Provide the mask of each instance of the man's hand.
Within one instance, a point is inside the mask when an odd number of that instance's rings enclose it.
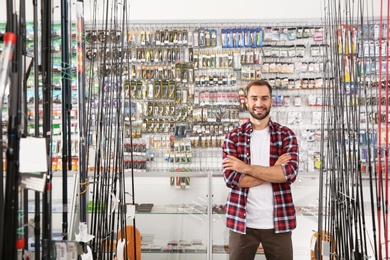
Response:
[[[246,168],[248,168],[248,165],[242,161],[235,157],[230,155],[226,155],[228,156],[223,160],[223,164],[222,165],[224,169],[229,170],[235,171],[239,172],[243,174],[247,174],[245,171]]]
[[[281,155],[275,163],[275,165],[279,165],[287,163],[291,158],[292,157],[288,154],[284,154],[282,155]]]

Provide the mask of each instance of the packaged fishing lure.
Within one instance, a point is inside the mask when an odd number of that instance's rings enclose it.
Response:
[[[171,63],[173,60],[172,50],[173,49],[169,48],[167,49],[166,50],[166,59],[165,61],[169,63]]]
[[[223,28],[222,30],[221,28],[221,44],[222,48],[227,48],[228,46],[228,41],[227,36],[228,38],[227,33],[227,29]]]
[[[204,29],[204,47],[210,47],[211,45],[211,31],[208,29]],[[201,37],[201,31],[199,34],[199,37]],[[201,45],[198,47],[202,47]],[[199,42],[201,42],[200,40]]]
[[[169,102],[163,102],[162,105],[162,116],[169,116],[170,110],[170,106]],[[168,85],[163,85],[163,89],[166,88],[168,89]],[[163,91],[164,93],[164,90]]]
[[[291,41],[296,40],[297,36],[297,28],[293,27],[289,27],[288,29],[287,27],[287,39]]]
[[[215,29],[211,29],[210,31],[211,43],[211,47],[216,47],[217,45],[217,30]]]
[[[144,31],[140,32],[140,44],[141,46],[145,46],[146,44],[146,33],[147,32]]]
[[[239,28],[238,31],[238,47],[242,48],[245,47],[245,30],[247,29],[243,28]]]
[[[161,99],[162,90],[161,81],[155,81],[154,84],[154,92],[153,99]]]
[[[181,44],[180,42],[178,43],[184,46],[187,46],[188,42],[188,31],[185,29],[180,32],[181,34],[182,35],[178,38],[181,38]]]
[[[239,28],[234,28],[232,29],[231,30],[231,37],[230,46],[228,47],[234,48],[238,48],[239,46],[239,39],[240,35]]]
[[[188,83],[194,83],[194,70],[193,65],[187,65],[188,77]]]
[[[245,65],[246,64],[245,55],[245,51],[243,50],[238,50],[233,52],[233,68],[236,68],[237,70],[241,68],[241,65]]]
[[[186,30],[185,33],[187,33],[182,36],[187,38],[187,44],[185,45],[192,47],[194,46],[194,35],[193,31],[189,30]],[[185,42],[185,40],[182,41]]]
[[[233,29],[228,28],[227,30],[226,28],[226,37],[225,35],[226,43],[226,48],[233,48],[233,44],[234,40],[233,37],[234,39],[233,33]]]
[[[198,31],[198,45],[195,45],[195,42],[194,45],[195,46],[199,46],[201,48],[206,46],[206,40],[205,29],[201,28],[199,28]],[[195,34],[194,32],[194,36],[195,38]]]
[[[199,47],[199,31],[196,29],[191,32],[189,32],[189,46],[190,44],[191,39],[192,41],[192,46],[195,47]]]
[[[171,59],[175,62],[180,62],[181,60],[181,55],[180,48],[176,47],[175,49],[174,47],[173,54],[174,52],[174,57]]]
[[[273,31],[271,27],[265,27],[263,30],[263,36],[264,41],[268,42],[273,41]]]
[[[198,69],[199,67],[199,53],[198,51],[194,51],[193,54],[193,63],[194,69]]]
[[[263,45],[263,37],[264,39],[263,33],[263,29],[261,28],[257,28],[255,31],[255,43],[253,47],[262,47]]]
[[[227,58],[228,58],[227,66],[228,68],[232,68],[233,66],[233,52],[229,51],[228,54]]]
[[[297,27],[296,34],[296,38],[299,39],[303,38],[303,34],[304,28],[303,27],[299,27],[298,29]]]
[[[215,52],[211,52],[209,58],[210,56],[209,60],[210,64],[209,68],[213,69],[216,68],[216,54]]]
[[[296,57],[300,57],[303,58],[305,54],[305,49],[306,49],[305,45],[296,45],[295,52],[296,50]]]
[[[171,45],[169,44],[170,42],[170,33],[168,29],[166,29],[163,31],[163,35],[161,35],[161,40],[165,46]]]

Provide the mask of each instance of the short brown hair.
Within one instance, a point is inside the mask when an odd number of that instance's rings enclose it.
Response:
[[[256,80],[252,81],[247,85],[246,90],[246,95],[247,95],[249,91],[252,86],[267,86],[269,90],[270,94],[271,97],[272,93],[272,86],[267,82],[269,81],[264,80],[260,79],[262,80]]]

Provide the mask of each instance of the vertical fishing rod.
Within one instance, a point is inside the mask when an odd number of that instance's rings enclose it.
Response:
[[[365,236],[363,231],[364,227],[362,224],[362,217],[364,220],[364,205],[362,189],[362,175],[360,158],[361,152],[361,145],[359,141],[360,125],[360,114],[361,88],[363,87],[358,80],[357,65],[358,60],[357,43],[357,20],[355,16],[355,6],[352,6],[351,1],[348,1],[346,9],[349,10],[346,20],[348,21],[349,27],[347,38],[347,43],[349,63],[349,70],[351,86],[351,92],[349,96],[350,103],[348,111],[350,111],[350,119],[346,122],[356,122],[352,124],[348,124],[349,138],[349,150],[348,156],[351,175],[350,185],[351,187],[350,195],[352,199],[350,204],[351,208],[351,226],[349,239],[351,242],[350,246],[351,256],[355,259],[362,259],[367,252],[362,249],[365,245]]]
[[[22,68],[23,68],[21,77],[22,81],[20,86],[22,87],[20,97],[19,106],[18,104],[19,131],[21,131],[21,137],[27,137],[27,82],[30,69],[29,64],[27,64],[26,39],[26,5],[25,0],[20,0],[19,7],[19,27],[20,25],[19,34],[19,40],[21,45],[20,50]],[[18,215],[19,225],[17,232],[18,237],[17,240],[17,249],[28,250],[28,225],[24,225],[24,223],[28,223],[28,192],[27,188],[22,190],[22,194],[20,194]]]
[[[62,60],[61,64],[62,88],[62,155],[62,201],[63,205],[62,212],[62,237],[65,242],[68,238],[68,170],[71,170],[71,157],[70,153],[71,149],[71,133],[70,129],[71,125],[70,113],[72,108],[71,99],[71,76],[69,52],[68,13],[68,7],[67,0],[61,0],[61,52]]]
[[[39,59],[38,46],[38,22],[39,24],[38,15],[38,0],[33,0],[33,22],[34,40],[33,38],[34,44],[34,59],[33,63],[34,69],[34,131],[35,137],[39,137],[39,123],[40,119],[39,108],[39,68],[38,63]],[[34,200],[35,204],[34,221],[34,244],[35,246],[34,251],[35,259],[39,259],[41,254],[41,247],[40,249],[41,242],[40,238],[41,228],[40,202],[40,192],[36,191]]]
[[[90,245],[95,257],[96,240],[96,236],[98,228],[98,221],[96,221],[99,206],[98,205],[97,198],[100,196],[98,187],[99,183],[100,175],[100,158],[97,153],[98,149],[94,149],[95,154],[94,159],[93,180],[94,186],[92,194],[92,202],[91,223],[90,227],[91,233],[95,235],[95,238],[91,241]],[[95,71],[94,69],[96,65],[99,61],[98,55],[94,56],[93,52],[98,49],[97,39],[96,16],[97,11],[96,10],[98,5],[96,0],[94,0],[93,8],[92,13],[93,21],[93,25],[90,32],[91,42],[90,46],[91,48],[91,59],[93,59],[89,61],[89,104],[93,103],[92,97],[96,94],[95,87],[95,82],[101,79],[96,79],[98,75],[95,75]],[[88,119],[89,124],[88,128],[88,132],[91,136],[92,140],[92,127],[96,128],[95,129],[95,139],[99,140],[98,130],[99,114],[97,113],[98,107],[91,105],[87,107],[88,111]],[[92,119],[92,114],[94,114],[95,120],[94,124],[92,125],[93,117]],[[99,141],[97,141],[96,148],[99,144]],[[91,145],[93,145],[91,140]]]
[[[351,25],[350,36],[350,42],[349,47],[351,55],[351,59],[352,63],[350,67],[351,75],[351,79],[354,84],[355,91],[352,92],[353,100],[352,98],[353,106],[352,121],[356,122],[353,126],[353,130],[349,136],[353,136],[351,159],[352,161],[352,170],[353,174],[352,185],[352,195],[354,203],[352,205],[354,223],[353,221],[354,228],[352,247],[353,252],[352,256],[355,259],[361,259],[367,256],[367,248],[365,226],[365,216],[363,190],[361,153],[363,145],[359,140],[359,135],[361,132],[361,128],[360,124],[361,120],[361,113],[362,89],[366,86],[360,82],[359,77],[358,60],[359,62],[358,51],[357,33],[359,24],[359,10],[361,7],[358,2],[356,18],[352,12],[350,20]],[[354,10],[351,6],[351,2],[349,2],[350,8]]]
[[[3,239],[2,255],[2,259],[16,259],[17,255],[16,247],[17,249],[16,240],[18,239],[17,232],[18,223],[19,191],[19,181],[20,177],[19,170],[19,143],[20,135],[18,127],[20,122],[20,105],[21,83],[20,70],[18,64],[22,64],[22,48],[21,41],[18,39],[12,55],[12,65],[10,74],[9,101],[8,146],[6,154],[7,160],[6,183],[6,187],[4,207],[4,227],[3,231],[8,237]],[[12,32],[19,36],[20,34],[20,22],[16,13],[13,9],[13,1],[8,0],[7,3],[7,31]]]
[[[317,249],[313,254],[319,256],[322,249],[322,243],[320,242],[324,239],[322,235],[322,230],[326,230],[323,226],[323,216],[327,209],[323,202],[324,194],[324,174],[326,174],[326,180],[328,180],[328,176],[330,169],[328,165],[329,161],[325,155],[325,148],[329,149],[329,137],[325,139],[325,123],[329,124],[329,117],[324,115],[329,114],[328,104],[326,103],[322,106],[321,111],[322,115],[323,115],[321,123],[321,137],[320,146],[321,162],[321,166],[319,174],[319,194],[318,211],[317,234]],[[324,7],[325,17],[324,28],[325,38],[325,42],[330,44],[329,36],[332,31],[331,26],[328,20],[330,16],[327,12],[331,9]],[[325,59],[325,63],[324,78],[330,78],[328,68],[330,60],[328,50],[330,49],[326,47],[324,55]],[[330,88],[328,80],[326,81],[322,90],[322,96],[324,97],[328,96],[328,88]],[[324,145],[327,144],[327,147]]]
[[[1,212],[1,229],[0,240],[1,244],[0,247],[1,259],[16,259],[16,231],[17,225],[15,217],[16,217],[18,192],[17,181],[18,173],[14,161],[10,161],[13,163],[7,167],[6,177],[5,196],[4,201],[0,201],[4,206]],[[4,40],[3,51],[1,57],[0,85],[1,89],[1,95],[0,106],[2,110],[5,89],[8,82],[11,90],[16,92],[18,89],[14,89],[17,78],[13,74],[17,73],[15,64],[16,54],[18,53],[17,48],[15,51],[15,46],[17,42],[16,31],[16,18],[13,12],[12,6],[12,2],[7,2],[7,26],[6,30],[7,32],[4,36]],[[7,153],[7,159],[11,159],[11,156],[15,156],[13,151],[8,146]],[[12,144],[15,144],[15,138],[12,138]],[[15,94],[12,92],[12,98],[15,99]],[[18,147],[14,145],[12,148],[13,149]],[[7,233],[7,238],[3,237]],[[13,115],[15,115],[15,111],[13,111]],[[13,129],[14,132],[17,132]]]
[[[364,172],[363,171],[362,155],[361,152],[364,147],[364,142],[357,142],[358,145],[357,150],[359,151],[357,155],[356,165],[357,169],[356,187],[357,187],[356,194],[357,204],[358,208],[355,223],[355,231],[357,235],[359,231],[359,236],[362,241],[359,246],[358,240],[356,240],[355,248],[358,250],[359,254],[355,255],[355,259],[367,257],[367,243],[365,213],[363,190],[363,181],[362,176]],[[363,104],[362,103],[366,95],[363,94],[366,88],[365,78],[361,81],[362,71],[359,71],[358,65],[359,57],[357,56],[356,66],[352,68],[358,70],[354,72],[354,80],[355,84],[359,84],[358,87],[358,100],[357,107],[358,105],[357,116],[357,122],[362,122],[361,120],[362,108]],[[363,28],[363,6],[360,0],[357,4],[357,13],[356,26]],[[358,49],[359,42],[357,41],[358,37],[355,37],[355,51],[357,55],[359,54],[359,47]],[[360,135],[362,129],[359,124],[358,130],[356,132],[357,135]],[[356,230],[359,225],[360,229]],[[359,139],[360,137],[356,137]]]
[[[130,127],[130,147],[132,147],[130,157],[131,155],[130,161],[131,159],[131,191],[132,205],[135,206],[136,199],[135,194],[135,188],[134,167],[134,162],[133,141],[133,136],[132,134],[133,130],[133,126],[131,116],[131,109],[132,95],[130,85],[129,87],[129,105],[130,111],[129,109],[130,116],[129,114],[130,121],[129,119]],[[125,237],[127,241],[128,240],[132,239],[133,241],[133,252],[134,252],[133,256],[131,256],[127,255],[128,250],[126,250],[126,257],[132,258],[136,260],[138,259],[137,248],[141,246],[137,244],[137,233],[135,215],[132,222],[134,229],[132,238],[128,237],[127,231],[123,237]],[[128,64],[128,68],[130,68],[130,64]],[[130,72],[128,76],[130,79]],[[128,57],[128,60],[130,60],[130,57]],[[126,246],[129,247],[128,243]]]
[[[385,156],[384,154],[385,172],[385,185],[386,183],[385,190],[385,214],[384,218],[385,222],[384,226],[385,234],[384,238],[386,247],[385,248],[386,259],[390,258],[389,257],[389,237],[388,233],[389,223],[388,215],[389,193],[389,175],[388,177],[389,171],[389,42],[390,36],[389,32],[390,20],[390,1],[388,0],[387,4],[386,35],[385,39],[386,45],[385,57],[386,61],[385,89],[385,144],[384,148]]]
[[[118,145],[118,152],[121,156],[120,167],[119,171],[120,173],[119,179],[120,187],[120,191],[119,198],[120,196],[121,205],[117,221],[118,225],[117,232],[118,234],[120,231],[121,240],[117,242],[117,248],[120,247],[120,244],[124,245],[124,252],[120,252],[124,255],[118,255],[117,257],[120,259],[128,259],[127,241],[128,241],[126,229],[127,223],[127,211],[125,179],[124,154],[124,143],[123,141],[119,147]],[[122,27],[121,40],[121,50],[120,57],[121,61],[120,68],[129,67],[129,58],[126,54],[126,61],[124,61],[125,45],[124,41],[128,31],[127,22],[127,0],[122,3],[122,22],[121,29]],[[121,73],[119,85],[121,90],[120,101],[122,116],[121,115],[122,127],[120,133],[121,138],[122,142],[124,139],[125,125],[124,127],[125,109],[125,96],[126,90],[123,84],[123,69],[121,69]],[[126,77],[129,82],[130,79],[129,74],[128,72]],[[126,62],[127,66],[122,66]],[[129,108],[131,106],[129,100]],[[132,196],[135,194],[132,192]],[[135,235],[134,237],[134,243],[135,241]],[[117,255],[119,253],[117,249]],[[137,259],[135,255],[135,259]]]
[[[380,0],[380,19],[379,24],[380,28],[379,37],[379,46],[380,50],[378,56],[379,68],[377,81],[378,85],[378,89],[377,110],[378,108],[377,117],[377,133],[378,137],[377,144],[377,178],[378,176],[377,183],[377,188],[378,190],[377,195],[378,233],[379,234],[378,239],[379,239],[378,244],[379,248],[378,250],[379,254],[379,258],[382,259],[382,225],[381,221],[382,207],[383,178],[382,173],[382,143],[381,145],[382,137],[382,109],[381,105],[382,97],[382,53],[381,51],[382,47],[383,27],[382,29],[383,21],[383,0]],[[384,242],[387,243],[387,241]]]
[[[87,200],[88,180],[87,171],[85,163],[86,156],[85,145],[86,140],[85,133],[85,96],[86,92],[85,85],[85,43],[84,38],[85,34],[84,13],[84,4],[83,0],[79,0],[76,2],[77,32],[77,48],[78,64],[77,68],[78,84],[78,91],[79,113],[79,147],[79,158],[82,162],[79,162],[80,194],[80,223],[87,223]],[[84,253],[87,252],[87,243],[82,243]]]
[[[366,161],[367,169],[369,176],[369,189],[371,205],[372,226],[373,238],[373,248],[374,254],[377,260],[379,255],[377,242],[378,242],[377,236],[380,235],[377,231],[375,202],[375,193],[377,193],[377,185],[374,186],[375,182],[377,178],[377,174],[375,170],[375,163],[374,152],[371,148],[377,146],[373,137],[376,131],[372,122],[374,122],[376,118],[372,118],[375,113],[372,102],[368,102],[369,98],[374,96],[373,93],[374,92],[372,86],[374,84],[373,79],[371,74],[370,79],[364,78],[365,87],[364,90],[364,95],[366,98],[365,106],[366,116],[366,129],[367,151],[367,157]],[[367,6],[362,5],[362,16],[361,21],[362,31],[361,35],[370,35],[371,33],[370,29],[374,24],[374,15],[369,15],[369,7],[367,2]],[[370,19],[367,19],[367,31],[365,28],[363,20],[364,15],[369,18],[370,17],[372,18],[370,23]],[[361,46],[364,46],[364,41],[363,36],[360,40]],[[370,51],[368,59],[372,59]],[[361,47],[361,53],[363,53],[363,47]],[[373,71],[376,73],[376,66]],[[363,75],[366,76],[366,71]],[[365,8],[366,14],[364,11]]]
[[[51,160],[51,150],[52,138],[51,134],[52,104],[52,73],[51,50],[51,44],[52,40],[51,31],[52,9],[52,2],[50,1],[41,0],[42,36],[42,56],[41,60],[42,74],[42,96],[43,102],[42,106],[43,110],[43,137],[46,139],[47,147],[46,151],[50,162]],[[52,186],[51,188],[52,181],[51,164],[49,164],[49,168],[47,174],[46,187],[43,194],[42,203],[43,204],[42,211],[42,259],[50,259],[52,249],[52,221],[51,217],[52,201]]]

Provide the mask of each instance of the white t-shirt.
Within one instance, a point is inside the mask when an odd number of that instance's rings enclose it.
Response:
[[[249,190],[246,208],[246,223],[247,227],[259,229],[274,229],[273,214],[273,192],[271,183],[265,183],[258,186],[249,188]],[[251,152],[251,165],[269,166],[270,154],[270,136],[269,129],[268,127],[262,130],[253,130],[250,146]]]

